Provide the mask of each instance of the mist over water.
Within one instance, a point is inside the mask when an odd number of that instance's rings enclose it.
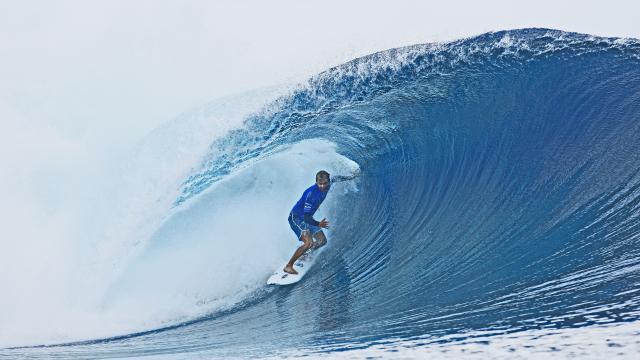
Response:
[[[141,300],[128,300],[138,304],[138,308],[122,306],[118,311],[109,306],[107,299],[112,299],[111,289],[118,287],[123,277],[122,273],[145,252],[154,233],[173,212],[175,199],[179,196],[181,184],[191,171],[198,167],[212,140],[241,125],[247,113],[256,112],[272,98],[283,92],[286,88],[270,88],[212,102],[189,112],[157,129],[138,143],[109,152],[100,146],[71,140],[53,129],[30,128],[16,122],[13,133],[4,132],[3,153],[6,175],[2,177],[4,238],[8,240],[1,255],[4,269],[0,278],[9,296],[2,299],[2,306],[13,311],[2,312],[1,341],[4,346],[85,339],[143,330],[183,316],[171,314],[135,316],[141,309]],[[199,299],[193,298],[190,304],[194,305]]]

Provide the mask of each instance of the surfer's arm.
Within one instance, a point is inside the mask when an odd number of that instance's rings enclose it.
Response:
[[[352,180],[359,176],[359,171],[353,174],[349,175],[337,175],[332,177],[331,180],[332,183],[336,183],[346,181]]]
[[[307,223],[315,226],[319,226],[320,222],[316,221],[312,216],[311,214],[305,212],[303,220]]]
[[[303,221],[309,224],[316,226],[318,226],[319,222],[314,219],[313,218],[312,213],[316,211],[311,209],[317,208],[317,206],[315,206],[317,201],[313,198],[312,193],[310,190],[306,195],[306,197],[304,205],[304,210]]]

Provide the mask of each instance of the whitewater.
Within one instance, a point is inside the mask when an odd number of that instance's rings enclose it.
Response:
[[[404,357],[485,357],[612,356],[631,358],[640,353],[640,83],[640,42],[635,39],[608,38],[546,29],[523,29],[489,33],[447,43],[424,44],[387,50],[359,58],[319,73],[302,83],[259,90],[214,101],[187,112],[151,133],[131,151],[104,155],[104,163],[97,168],[90,158],[74,155],[74,162],[62,165],[74,175],[47,194],[15,194],[5,200],[24,211],[2,214],[7,227],[19,229],[34,215],[43,222],[2,253],[0,333],[0,358],[121,358],[145,356],[161,358]],[[291,287],[274,287],[264,284],[271,272],[290,257],[297,244],[286,220],[289,210],[319,169],[355,178],[334,184],[317,217],[331,220],[327,248],[303,281]],[[31,196],[46,196],[49,207],[30,208]],[[60,148],[61,153],[77,153],[76,149]]]

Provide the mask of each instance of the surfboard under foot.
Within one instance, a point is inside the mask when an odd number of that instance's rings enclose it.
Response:
[[[294,264],[294,268],[299,274],[290,274],[283,271],[286,263],[276,270],[267,280],[267,284],[272,285],[288,285],[296,283],[302,279],[314,262],[321,250],[310,250],[302,255]]]

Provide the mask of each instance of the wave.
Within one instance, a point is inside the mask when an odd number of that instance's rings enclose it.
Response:
[[[85,353],[94,356],[205,353],[212,357],[273,355],[285,350],[330,352],[371,346],[399,339],[417,343],[425,339],[452,338],[473,331],[507,332],[593,326],[607,323],[639,321],[640,304],[640,42],[633,39],[604,38],[545,29],[524,29],[496,32],[444,44],[418,45],[375,53],[328,70],[246,118],[243,125],[210,143],[202,160],[181,183],[170,213],[155,231],[144,250],[122,272],[102,304],[106,308],[143,309],[144,319],[163,317],[181,325],[105,341],[83,343],[48,351]],[[359,177],[334,188],[322,210],[333,223],[326,252],[302,283],[294,287],[268,289],[262,284],[271,270],[287,259],[297,244],[285,221],[289,208],[321,167],[337,174],[359,173]]]

